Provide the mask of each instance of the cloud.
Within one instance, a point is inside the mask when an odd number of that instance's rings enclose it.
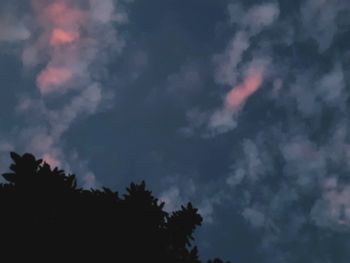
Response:
[[[74,43],[76,41],[80,38],[80,34],[77,32],[71,32],[67,31],[57,28],[55,28],[52,32],[52,34],[50,40],[50,46],[54,47],[67,45],[70,44]]]
[[[227,132],[237,127],[237,120],[239,112],[244,106],[249,97],[253,95],[263,84],[264,76],[270,62],[269,56],[259,54],[256,50],[251,50],[252,39],[273,24],[279,18],[279,8],[277,4],[271,3],[264,3],[253,6],[247,9],[236,3],[228,6],[231,27],[236,27],[236,32],[223,53],[214,55],[213,60],[215,67],[215,72],[214,77],[216,84],[221,85],[230,86],[230,89],[224,98],[223,105],[211,113],[201,113],[193,118],[193,110],[189,115],[190,126],[186,130],[186,134],[192,134],[193,128],[203,126],[203,121],[198,122],[197,120],[202,120],[204,115],[207,120],[205,136],[213,136]],[[248,60],[244,60],[244,56],[250,51],[253,57]],[[194,119],[195,123],[191,123]]]
[[[225,198],[216,203],[210,203],[209,210],[214,214],[222,209],[230,209],[234,206],[240,215],[261,238],[258,249],[264,256],[262,262],[346,262],[348,253],[345,244],[337,250],[322,252],[341,236],[348,239],[350,231],[349,184],[349,137],[350,123],[347,118],[348,110],[349,65],[341,37],[345,30],[346,18],[339,19],[349,12],[349,4],[344,1],[317,1],[307,0],[299,2],[301,6],[270,3],[251,5],[230,4],[228,8],[232,35],[225,50],[214,56],[214,78],[218,88],[215,94],[223,93],[221,106],[211,110],[197,107],[187,112],[189,126],[186,132],[192,134],[209,134],[212,143],[227,142],[227,147],[232,147],[230,170],[226,175],[221,193]],[[254,106],[262,110],[253,114],[245,114],[246,119],[239,118],[250,97],[261,95]],[[233,129],[237,132],[218,138],[212,137]],[[305,254],[304,250],[316,248],[321,252]],[[222,183],[220,176],[216,174],[216,183],[213,189]],[[216,197],[217,193],[207,193],[206,200]],[[227,92],[222,92],[218,87],[227,87]],[[262,70],[250,73],[249,68]],[[315,246],[314,239],[320,240]]]
[[[15,22],[15,20],[13,19],[6,18],[2,20],[0,18],[0,42],[14,42],[27,40],[30,36],[31,35],[29,30],[25,27],[25,25],[19,22]]]
[[[42,160],[48,164],[53,168],[54,167],[61,167],[61,162],[49,153],[45,153],[42,157]]]
[[[212,188],[207,188],[202,184],[201,180],[196,180],[194,176],[184,176],[181,174],[177,175],[173,175],[162,178],[161,182],[162,188],[160,189],[165,189],[160,192],[159,197],[159,202],[165,202],[164,209],[169,212],[181,209],[181,205],[191,202],[195,207],[197,207],[200,214],[203,218],[203,224],[215,224],[215,207],[221,204],[226,200],[227,202],[227,194],[219,187],[214,192]]]
[[[57,87],[65,85],[67,82],[73,78],[73,74],[72,71],[66,68],[50,67],[42,71],[39,75],[37,79],[37,84],[42,95],[43,94],[44,95],[49,94],[55,91]]]
[[[350,231],[350,207],[349,203],[350,197],[350,186],[344,186],[338,181],[336,177],[328,177],[324,182],[324,188],[322,196],[315,204],[312,209],[310,215],[313,220],[318,226],[331,228],[337,231]]]
[[[296,78],[295,82],[291,84],[289,91],[289,95],[296,99],[298,110],[305,116],[310,116],[319,114],[321,110],[325,105],[333,108],[337,108],[342,111],[345,109],[346,100],[348,95],[345,91],[345,84],[344,71],[341,65],[337,63],[327,72],[323,72],[321,76],[320,75],[312,71],[300,73]]]
[[[218,66],[215,76],[215,79],[218,84],[233,85],[236,81],[238,73],[236,68],[241,61],[244,53],[250,46],[248,34],[243,31],[239,31],[230,42],[224,54],[216,55],[214,58],[214,60]]]
[[[340,19],[342,15],[350,12],[350,7],[347,0],[342,0],[329,1],[323,0],[307,0],[302,3],[301,8],[301,20],[305,38],[311,38],[315,40],[318,46],[320,52],[326,51],[332,44],[336,35],[342,31],[344,27]],[[350,21],[344,22],[348,26]]]
[[[102,91],[101,87],[97,84],[93,84],[82,91],[79,96],[74,97],[69,104],[67,104],[59,110],[48,111],[47,114],[50,124],[52,128],[52,135],[55,137],[60,137],[71,125],[79,116],[87,115],[95,113],[103,99],[102,95]]]
[[[70,170],[72,164],[86,176],[86,185],[90,187],[95,182],[93,173],[79,164],[77,153],[71,158],[63,150],[64,133],[80,118],[93,114],[102,107],[107,98],[111,96],[111,90],[105,86],[106,78],[105,70],[109,58],[118,54],[124,45],[124,39],[118,35],[118,28],[127,22],[127,15],[115,1],[105,0],[74,1],[70,0],[31,0],[31,11],[26,15],[31,27],[25,28],[20,19],[18,23],[1,23],[5,30],[1,30],[0,39],[8,41],[21,40],[22,54],[21,59],[28,72],[36,73],[37,97],[31,96],[24,92],[20,95],[16,112],[25,118],[29,118],[33,120],[29,125],[18,130],[10,137],[22,139],[12,140],[13,148],[32,152],[40,157],[53,166],[59,165]],[[20,147],[19,140],[24,143]],[[11,13],[11,17],[17,14]]]
[[[261,85],[263,80],[262,74],[263,73],[258,70],[255,71],[247,74],[249,75],[244,79],[242,83],[236,86],[226,95],[225,100],[224,106],[226,110],[232,111],[236,111],[241,108],[247,99],[259,89]]]
[[[239,71],[239,65],[242,61],[244,53],[248,51],[251,46],[251,39],[265,29],[273,24],[279,18],[279,6],[273,3],[265,3],[258,5],[254,5],[246,11],[240,4],[230,4],[228,7],[231,26],[236,26],[237,30],[234,36],[230,41],[224,53],[214,56],[214,61],[217,66],[215,77],[216,82],[219,84],[232,86],[236,84],[237,78],[241,73]]]
[[[350,168],[347,160],[350,154],[350,149],[347,137],[349,126],[348,121],[343,119],[331,128],[330,135],[317,142],[310,138],[311,131],[295,120],[286,121],[295,128],[286,130],[278,126],[268,126],[258,133],[251,139],[245,139],[241,145],[236,145],[231,171],[226,178],[227,185],[231,190],[227,191],[237,206],[244,219],[253,227],[262,232],[261,248],[266,258],[277,257],[287,262],[295,258],[295,254],[285,254],[283,249],[279,249],[280,244],[290,244],[301,257],[302,249],[315,247],[313,241],[316,235],[323,238],[319,246],[325,246],[340,233],[347,235],[350,229],[349,186],[347,174]],[[301,250],[292,243],[295,239],[304,240]],[[324,256],[314,253],[311,257],[316,258]],[[322,137],[322,131],[319,132]]]
[[[257,210],[252,208],[245,208],[242,213],[243,217],[249,221],[254,227],[261,227],[265,225],[265,218],[264,214]]]
[[[155,147],[162,154],[160,169],[182,171],[162,187],[161,200],[166,201],[166,210],[174,210],[191,199],[205,218],[206,230],[217,223],[220,227],[215,236],[223,232],[228,241],[213,245],[234,254],[259,254],[258,262],[348,262],[347,242],[338,242],[349,238],[349,185],[350,159],[348,111],[349,59],[345,35],[348,25],[349,4],[347,0],[324,1],[303,0],[297,1],[236,1],[228,6],[227,25],[223,25],[223,16],[219,16],[216,35],[206,36],[205,59],[201,50],[199,61],[174,62],[170,56],[161,72],[152,72],[153,63],[158,61],[159,51],[147,50],[148,37],[139,39],[139,29],[137,25],[128,33],[137,34],[138,50],[129,49],[130,59],[123,60],[126,83],[132,87],[135,80],[135,94],[140,97],[140,108],[133,108],[134,96],[125,99],[132,109],[132,115],[119,115],[141,131],[146,130],[147,143],[137,140],[132,148],[142,155],[143,146],[147,152]],[[29,84],[19,97],[16,112],[24,123],[17,122],[10,135],[1,137],[6,144],[0,143],[0,151],[24,149],[35,153],[53,165],[58,164],[69,171],[77,171],[85,187],[98,186],[98,179],[89,168],[89,161],[81,160],[79,152],[68,147],[65,135],[73,125],[105,107],[109,93],[107,62],[111,62],[127,43],[119,29],[129,19],[123,9],[126,0],[57,1],[41,0],[27,16],[31,19],[4,19],[6,28],[0,32],[0,39],[22,47],[22,58],[26,72],[35,74],[37,86],[35,93]],[[159,137],[158,129],[154,141],[148,137],[153,131],[148,124],[147,113],[139,114],[138,109],[143,109],[143,96],[149,99],[149,88],[153,99],[146,102],[153,110],[175,100],[177,114],[181,116],[186,109],[188,126],[181,131],[192,138]],[[237,232],[227,230],[238,226],[237,221],[246,227],[243,238],[253,238],[254,242],[233,241]],[[197,31],[190,26],[189,41],[185,43],[187,57],[189,45],[202,47],[203,42],[196,42]],[[176,72],[163,78],[162,71],[177,68]],[[183,119],[171,116],[173,126]],[[181,26],[193,20],[175,20]],[[334,244],[338,251],[331,250],[328,244]],[[35,78],[24,76],[27,83]],[[162,42],[155,31],[155,41]],[[212,61],[211,66],[201,62]],[[180,37],[177,47],[182,48]],[[233,246],[246,248],[233,250]],[[167,144],[158,142],[164,138]],[[248,259],[241,262],[256,262]],[[166,110],[162,115],[169,117]],[[141,81],[142,91],[138,90]]]
[[[247,100],[262,86],[263,82],[263,78],[264,72],[268,61],[258,60],[260,61],[253,61],[249,66],[242,82],[234,86],[225,96],[222,108],[217,110],[211,115],[208,123],[208,127],[214,134],[226,132],[237,127],[237,119],[239,111],[243,108]]]
[[[184,202],[180,194],[180,190],[175,186],[173,186],[169,188],[169,189],[162,193],[161,194],[159,198],[160,202],[164,202],[166,204],[165,205],[164,209],[170,212],[179,209]]]
[[[262,4],[251,7],[246,13],[241,22],[241,26],[247,30],[248,30],[251,36],[255,35],[259,33],[265,28],[269,26],[274,23],[277,19],[280,13],[278,5],[275,3],[262,3]],[[232,16],[231,18],[231,22],[233,20]]]
[[[52,2],[42,1],[33,1],[33,6],[40,33],[36,39],[32,39],[32,43],[26,47],[23,53],[24,63],[41,62],[47,62],[46,66],[39,74],[37,78],[37,84],[42,95],[47,95],[57,92],[64,93],[71,89],[76,89],[77,83],[84,81],[89,82],[93,81],[89,71],[90,64],[94,62],[99,50],[104,45],[98,41],[96,32],[91,32],[95,27],[102,26],[111,21],[110,14],[107,14],[106,20],[101,20],[101,17],[96,17],[96,9],[105,4],[106,1],[100,1],[101,5],[93,1],[90,10],[85,10],[80,6],[70,1],[56,1]],[[114,35],[115,31],[111,30],[107,33]],[[44,54],[48,55],[48,61],[46,61]],[[88,34],[83,34],[84,30]]]
[[[159,201],[165,203],[164,209],[169,212],[176,210],[181,209],[181,205],[183,205],[190,201],[191,198],[193,198],[196,192],[196,185],[192,179],[187,180],[180,177],[180,175],[174,175],[163,178],[162,183],[164,186],[164,190],[159,195]]]

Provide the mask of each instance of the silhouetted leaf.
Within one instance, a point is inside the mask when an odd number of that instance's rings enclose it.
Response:
[[[3,179],[5,179],[9,182],[14,183],[15,181],[15,174],[13,173],[5,173],[1,175],[5,178]]]
[[[21,158],[20,155],[16,154],[18,153],[12,152],[11,151],[10,155],[12,159],[15,163],[20,161]]]

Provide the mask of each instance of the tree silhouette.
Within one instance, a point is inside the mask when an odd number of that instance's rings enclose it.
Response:
[[[25,256],[28,261],[43,259],[50,261],[54,260],[83,262],[93,260],[99,262],[139,262],[200,263],[197,247],[192,245],[194,229],[201,225],[202,219],[197,210],[189,203],[178,211],[168,213],[163,210],[164,203],[160,203],[145,186],[144,181],[140,184],[131,183],[123,197],[107,188],[86,190],[78,187],[75,176],[66,174],[57,168],[52,169],[49,165],[30,154],[19,155],[11,152],[11,157],[14,162],[10,167],[11,172],[2,175],[7,182],[0,185],[0,233],[2,254],[10,255],[13,259],[18,256]],[[207,263],[223,263],[218,258]]]

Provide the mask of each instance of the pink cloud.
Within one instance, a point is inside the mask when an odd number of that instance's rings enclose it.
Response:
[[[44,162],[45,162],[49,165],[50,165],[51,168],[59,167],[61,166],[61,162],[57,159],[51,154],[49,153],[45,153],[42,158]]]
[[[73,74],[69,69],[65,68],[58,68],[49,66],[41,72],[37,78],[37,84],[39,88],[41,93],[45,95],[54,91],[61,85],[65,84],[68,81],[73,77]]]
[[[208,126],[214,133],[223,133],[235,128],[237,124],[236,116],[240,109],[241,110],[248,98],[254,94],[261,86],[263,82],[263,71],[264,67],[258,66],[251,66],[248,70],[246,76],[242,82],[231,89],[225,97],[224,102],[222,107],[214,112],[210,117],[209,121]]]
[[[261,85],[263,80],[262,73],[261,71],[255,71],[248,74],[248,75],[241,84],[240,84],[236,86],[226,95],[225,100],[225,106],[224,104],[225,109],[229,110],[230,111],[236,111],[241,108],[247,99],[259,89]]]
[[[54,47],[59,46],[66,45],[74,42],[78,40],[80,36],[81,35],[77,32],[71,32],[63,30],[59,28],[55,28],[52,32],[52,34],[50,40],[50,45]]]
[[[85,60],[80,56],[80,52],[83,48],[86,39],[81,37],[80,31],[88,26],[89,17],[89,13],[85,11],[78,5],[71,1],[55,0],[57,1],[37,0],[32,0],[32,5],[35,12],[37,21],[41,29],[41,33],[32,47],[27,48],[24,52],[23,57],[30,62],[33,61],[47,61],[47,66],[37,75],[37,85],[42,95],[47,95],[54,92],[65,92],[69,86],[63,89],[59,89],[71,79],[78,79],[81,72],[84,72],[86,64]],[[73,48],[70,44],[74,44]]]
[[[37,13],[39,22],[42,27],[57,27],[70,28],[74,27],[76,28],[84,24],[87,18],[85,12],[69,5],[67,1],[57,0],[50,3],[46,0],[32,0],[33,6]]]
[[[31,24],[28,28],[14,23],[3,35],[0,31],[0,40],[23,40],[22,61],[25,66],[30,67],[34,71],[40,67],[40,71],[36,75],[36,86],[43,97],[34,99],[23,95],[17,107],[17,111],[30,117],[35,116],[38,121],[19,132],[19,137],[23,139],[25,150],[40,156],[51,166],[58,166],[67,170],[72,169],[67,161],[71,158],[65,155],[61,147],[61,140],[64,134],[79,117],[95,113],[107,96],[101,82],[105,80],[105,75],[101,73],[107,63],[108,55],[121,50],[124,45],[124,40],[117,33],[118,25],[127,22],[127,17],[123,10],[117,9],[118,4],[112,0],[90,0],[86,1],[66,0],[30,0],[33,12],[28,14],[28,20]],[[83,174],[89,174],[86,178],[86,185],[96,185],[93,174],[88,172],[85,164],[79,164],[77,156],[74,165]],[[62,102],[58,104],[53,103],[54,107],[50,105],[58,99]],[[58,95],[48,97],[52,94]]]

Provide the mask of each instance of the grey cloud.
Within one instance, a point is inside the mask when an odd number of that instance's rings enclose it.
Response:
[[[332,44],[335,37],[339,32],[341,26],[337,20],[341,15],[345,13],[349,14],[350,10],[350,6],[347,0],[338,0],[332,1],[320,0],[308,0],[302,3],[301,10],[301,20],[306,33],[305,37],[311,37],[317,42],[320,52],[323,52],[329,48]]]
[[[14,21],[9,21],[3,20],[2,21],[0,17],[0,42],[11,42],[22,41],[27,40],[30,36],[31,34],[29,30],[22,24]]]
[[[278,5],[275,3],[262,3],[264,4],[254,6],[248,10],[243,19],[241,23],[244,28],[247,28],[251,35],[255,35],[261,32],[263,29],[272,24],[277,20],[280,12],[279,9]]]
[[[259,234],[259,251],[264,255],[263,259],[259,258],[256,262],[345,262],[347,252],[343,248],[347,245],[340,246],[338,255],[336,250],[326,250],[327,246],[338,239],[341,232],[346,238],[349,231],[349,209],[346,203],[349,199],[348,167],[347,159],[349,155],[349,123],[346,118],[348,110],[348,91],[347,68],[343,54],[340,58],[335,55],[344,50],[331,50],[332,46],[343,29],[339,26],[339,18],[349,7],[345,1],[308,1],[300,1],[300,7],[292,4],[291,10],[284,10],[288,5],[280,1],[280,5],[271,1],[261,4],[230,4],[228,8],[229,16],[228,27],[231,34],[223,51],[219,51],[213,56],[215,89],[214,94],[222,98],[225,90],[240,83],[249,65],[259,65],[258,61],[264,61],[265,76],[263,88],[250,107],[258,110],[254,113],[242,110],[234,113],[225,111],[218,107],[211,108],[197,105],[187,112],[189,125],[182,131],[193,136],[199,135],[206,138],[211,143],[227,142],[227,148],[232,148],[231,164],[225,178],[220,177],[212,190],[221,185],[221,191],[210,191],[205,188],[206,197],[201,197],[203,208],[215,224],[215,213],[221,208],[226,210],[237,209],[240,216]],[[177,199],[181,198],[180,191],[173,191]],[[315,51],[315,42],[320,49]],[[227,133],[234,128],[235,132]],[[316,246],[314,240],[319,242]]]
[[[167,77],[166,85],[166,89],[170,96],[176,95],[181,97],[185,96],[189,96],[197,91],[200,87],[202,83],[201,77],[196,65],[186,64],[181,66],[180,71]]]
[[[230,16],[230,22],[237,27],[237,31],[234,36],[230,41],[224,53],[214,56],[214,61],[217,66],[217,69],[215,79],[218,84],[229,85],[231,86],[237,83],[237,77],[240,75],[238,66],[242,61],[243,55],[251,47],[251,38],[257,35],[265,28],[273,24],[278,19],[279,13],[279,9],[278,5],[271,3],[265,3],[258,5],[253,5],[250,9],[246,10],[238,4],[230,4],[228,8]]]
[[[194,181],[191,178],[187,179],[183,178],[178,175],[171,175],[163,179],[164,186],[167,186],[167,189],[162,191],[159,196],[159,202],[165,202],[165,209],[168,211],[173,211],[181,208],[181,206],[189,201],[196,193],[197,188]]]
[[[331,228],[337,231],[349,231],[350,221],[350,207],[349,203],[350,195],[350,186],[346,185],[344,186],[338,182],[337,178],[331,177],[324,181],[324,188],[322,196],[315,204],[311,212],[311,217],[318,226],[324,227]]]
[[[243,217],[247,220],[255,227],[261,227],[265,225],[265,217],[263,213],[256,209],[250,208],[245,208],[242,213]]]
[[[217,55],[214,58],[214,60],[218,66],[215,76],[216,82],[220,84],[233,85],[236,83],[238,73],[236,68],[241,61],[244,53],[250,46],[249,39],[249,35],[243,31],[239,31],[230,42],[227,48],[223,54]]]
[[[346,99],[348,96],[345,91],[345,87],[346,85],[342,66],[336,63],[336,65],[330,71],[320,75],[312,72],[302,73],[298,75],[295,83],[291,85],[290,91],[290,95],[296,99],[299,111],[306,116],[309,116],[315,114],[319,114],[324,105],[322,104],[344,111],[345,109]]]

